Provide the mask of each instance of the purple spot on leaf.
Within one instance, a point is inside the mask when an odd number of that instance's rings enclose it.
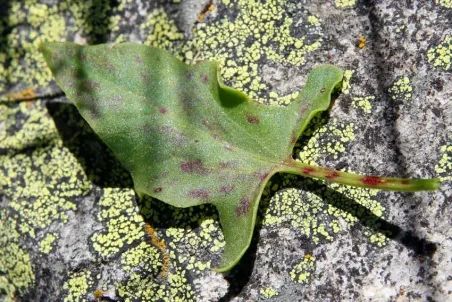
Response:
[[[204,166],[201,160],[197,159],[199,160],[196,160],[184,162],[181,164],[180,165],[180,170],[185,173],[190,173],[202,175],[208,174],[210,171],[211,170],[205,167]]]
[[[161,193],[163,189],[160,187],[154,189],[154,193]]]
[[[231,193],[235,190],[235,187],[233,186],[221,186],[219,191],[222,193],[225,193],[223,194],[227,195]]]
[[[259,124],[260,122],[259,118],[255,115],[249,114],[247,114],[247,121],[251,124]]]
[[[251,203],[250,204],[250,199],[247,197],[243,197],[240,202],[240,204],[236,209],[236,216],[239,217],[248,213]]]
[[[207,190],[203,189],[193,189],[195,190],[191,190],[188,194],[190,197],[202,200],[208,200],[209,198],[209,192]]]
[[[82,88],[86,91],[83,91],[89,93],[98,92],[100,89],[100,84],[94,81],[90,80],[86,80],[81,83]]]
[[[207,74],[202,73],[201,75],[201,79],[203,84],[207,84],[209,80],[209,78]]]

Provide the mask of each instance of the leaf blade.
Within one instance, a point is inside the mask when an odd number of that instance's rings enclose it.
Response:
[[[307,80],[308,85],[293,104],[287,107],[264,106],[251,101],[244,94],[222,84],[218,78],[217,64],[207,61],[193,66],[185,65],[167,52],[141,45],[127,43],[114,46],[100,45],[86,47],[70,43],[46,43],[41,46],[41,50],[58,83],[94,130],[109,147],[132,176],[137,193],[150,195],[174,206],[185,207],[208,203],[212,203],[217,207],[225,236],[226,246],[218,271],[226,271],[237,263],[251,242],[260,198],[265,185],[271,175],[284,169],[286,161],[290,161],[294,142],[315,112],[329,108],[331,90],[342,80],[342,72],[339,68],[329,65],[316,68]]]

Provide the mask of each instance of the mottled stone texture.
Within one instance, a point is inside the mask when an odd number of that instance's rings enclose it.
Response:
[[[429,1],[184,1],[51,1],[34,0],[23,2],[6,0],[0,3],[0,229],[0,300],[9,301],[261,301],[447,301],[452,299],[451,227],[452,163],[452,29],[452,2],[447,0]],[[243,91],[257,101],[272,105],[287,105],[303,86],[308,70],[320,63],[336,64],[347,71],[342,94],[338,96],[329,113],[315,118],[307,134],[298,141],[294,156],[305,162],[364,174],[418,178],[441,177],[444,183],[439,191],[424,193],[395,193],[352,188],[286,175],[274,176],[264,191],[254,243],[238,266],[226,275],[213,273],[224,245],[216,211],[208,206],[184,209],[173,208],[155,200],[138,198],[133,190],[130,177],[55,85],[37,48],[40,41],[73,41],[84,44],[138,42],[169,50],[189,64],[206,59],[219,61],[225,83]]]

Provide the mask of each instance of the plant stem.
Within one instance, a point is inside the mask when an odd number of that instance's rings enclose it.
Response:
[[[337,171],[321,167],[308,165],[295,160],[292,160],[284,166],[284,172],[286,172],[307,177],[317,178],[336,183],[359,187],[387,190],[413,192],[417,191],[434,190],[438,189],[440,185],[440,179],[414,179],[394,178],[360,175],[352,173]]]

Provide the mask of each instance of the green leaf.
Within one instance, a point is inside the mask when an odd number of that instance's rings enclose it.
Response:
[[[41,46],[41,50],[58,83],[96,133],[109,147],[132,176],[136,192],[140,195],[146,194],[177,207],[187,207],[208,203],[213,204],[218,210],[226,244],[220,266],[215,270],[222,272],[231,269],[240,259],[250,244],[254,228],[259,201],[265,184],[272,175],[282,171],[354,185],[387,189],[414,191],[422,189],[434,189],[438,187],[438,180],[407,180],[362,176],[305,165],[292,159],[293,146],[315,113],[329,108],[331,92],[342,80],[342,70],[329,64],[315,67],[309,75],[305,87],[296,100],[288,107],[265,106],[251,101],[246,95],[221,83],[218,78],[217,63],[205,62],[190,66],[183,63],[165,51],[137,44],[82,46],[71,43],[46,43]]]

